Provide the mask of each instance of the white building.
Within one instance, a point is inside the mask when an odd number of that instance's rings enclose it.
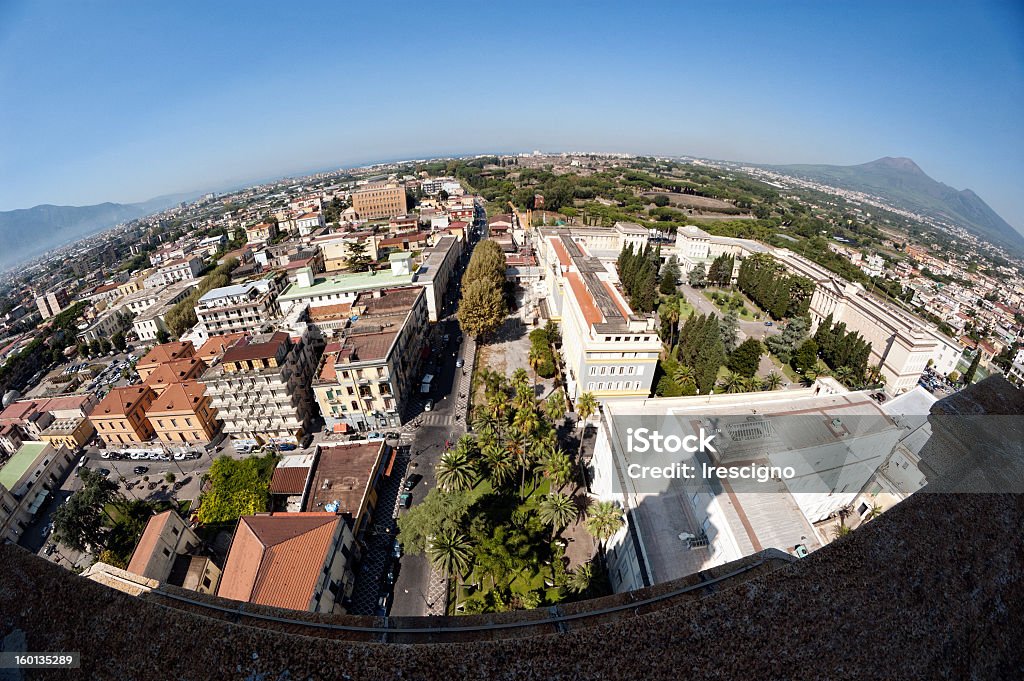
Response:
[[[544,274],[545,298],[549,318],[560,323],[568,395],[574,399],[584,392],[590,392],[599,400],[628,397],[642,398],[649,396],[661,347],[654,316],[635,314],[617,288],[618,280],[612,263],[605,264],[585,250],[583,241],[567,230],[542,230],[537,253]]]
[[[263,278],[243,283],[212,289],[199,298],[195,307],[198,324],[204,339],[210,336],[240,332],[256,333],[271,319],[279,315],[275,299],[285,283],[285,275],[272,272]]]
[[[849,283],[823,267],[785,249],[777,249],[772,255],[791,271],[814,281],[816,286],[809,308],[813,331],[830,313],[834,322],[844,322],[848,330],[858,332],[872,347],[869,364],[881,367],[886,391],[896,395],[915,387],[929,361],[933,361],[933,367],[939,374],[948,374],[955,370],[964,349],[959,342],[944,335],[934,326],[894,303],[885,301],[869,293],[858,283]]]
[[[161,266],[144,281],[144,288],[150,289],[155,288],[162,288],[176,282],[196,279],[204,268],[203,259],[197,256],[190,256],[171,261]]]
[[[627,523],[608,543],[606,553],[612,587],[619,592],[677,579],[772,547],[798,556],[831,540],[815,527],[853,504],[902,440],[913,432],[896,424],[866,393],[849,393],[832,379],[821,379],[811,388],[756,393],[606,402],[600,420],[593,458],[593,494],[602,499],[614,501],[624,508]],[[631,441],[641,427],[676,437],[712,435],[711,448],[691,454],[681,452],[656,454]],[[749,469],[764,469],[763,479],[722,479],[708,469]],[[681,474],[670,477],[650,473],[678,463],[694,466],[688,477]]]

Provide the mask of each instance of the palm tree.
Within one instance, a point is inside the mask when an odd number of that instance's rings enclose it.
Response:
[[[514,391],[518,392],[521,387],[530,388],[530,383],[529,376],[526,370],[522,368],[517,368],[513,373],[511,377],[511,385]]]
[[[559,389],[551,393],[544,403],[544,411],[549,420],[553,423],[563,418],[566,412],[564,394],[563,390]]]
[[[624,525],[625,521],[622,510],[614,501],[599,501],[590,505],[587,511],[587,517],[585,524],[591,535],[602,545],[613,536]]]
[[[489,472],[489,478],[494,488],[497,489],[501,488],[513,478],[515,470],[515,464],[514,460],[506,449],[498,443],[494,443],[484,448],[483,454],[487,461]]]
[[[695,382],[695,377],[693,369],[689,366],[681,363],[677,365],[672,377],[679,386],[682,386],[686,383],[691,383]]]
[[[763,383],[764,389],[771,391],[778,389],[782,385],[783,381],[781,375],[774,371],[772,371],[764,378]]]
[[[544,475],[548,477],[556,488],[560,489],[567,485],[571,479],[572,475],[572,465],[568,455],[557,446],[549,449],[546,455],[543,459],[543,469]]]
[[[585,594],[590,588],[594,577],[593,566],[589,561],[578,566],[571,574],[566,587],[575,594]]]
[[[468,573],[473,561],[473,553],[471,544],[465,536],[453,529],[443,530],[429,540],[426,549],[427,554],[432,566],[449,577],[455,576],[458,580]],[[456,605],[459,588],[456,584],[455,593]]]
[[[536,408],[536,399],[532,388],[528,385],[519,385],[516,390],[512,400],[512,405],[515,410],[520,411],[527,409],[532,409]]]
[[[730,371],[723,377],[719,383],[719,386],[727,393],[737,393],[744,392],[743,377],[735,372]]]
[[[597,412],[598,406],[597,402],[592,393],[588,392],[584,392],[577,398],[576,407],[576,411],[580,418],[580,422],[583,424],[593,415]]]
[[[833,529],[832,532],[834,538],[837,539],[844,537],[852,532],[853,530],[843,522],[839,522],[841,523]]]
[[[468,458],[473,459],[478,452],[476,440],[473,435],[467,433],[463,435],[458,439],[454,448],[457,451],[465,454]]]
[[[744,377],[742,380],[742,390],[739,392],[755,392],[760,390],[760,383],[756,377]]]
[[[849,385],[854,376],[854,372],[852,368],[846,365],[842,365],[836,370],[834,376],[839,382],[845,385]]]
[[[877,504],[872,504],[872,506],[864,517],[865,522],[872,520],[882,514],[883,508]]]
[[[468,453],[464,450],[454,449],[443,454],[435,470],[438,483],[445,491],[462,491],[470,489],[476,480],[476,469]]]
[[[545,353],[539,348],[535,346],[532,346],[528,355],[528,363],[535,373],[538,373],[538,368],[544,362],[545,356],[544,358]]]
[[[555,492],[545,495],[541,500],[538,507],[538,516],[543,523],[552,525],[552,541],[559,531],[574,522],[578,516],[578,509],[573,499],[568,495]]]
[[[472,424],[473,430],[477,432],[479,436],[488,431],[497,433],[497,419],[493,414],[485,410],[475,410]]]

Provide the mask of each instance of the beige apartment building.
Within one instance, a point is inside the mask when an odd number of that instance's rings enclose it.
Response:
[[[237,440],[272,440],[293,443],[308,431],[312,411],[312,401],[309,385],[318,352],[317,342],[307,331],[298,341],[283,332],[265,333],[242,339],[225,351],[220,362],[206,371],[200,380],[207,386],[211,407],[222,421],[224,432]]]
[[[406,196],[404,187],[396,184],[374,184],[353,192],[352,197],[352,206],[362,220],[370,220],[406,214],[407,210]]]
[[[401,416],[419,383],[429,317],[424,289],[418,286],[361,295],[352,306],[339,306],[333,320],[326,316],[327,310],[321,308],[313,322],[326,332],[334,331],[336,336],[327,346],[313,378],[313,393],[327,426],[361,431],[401,426]]]

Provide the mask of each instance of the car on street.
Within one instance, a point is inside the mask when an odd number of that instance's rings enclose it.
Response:
[[[133,472],[137,475],[141,475],[147,473],[149,469],[145,466],[137,466],[133,468]]]
[[[422,474],[414,473],[409,475],[403,485],[404,489],[408,492],[414,489],[419,482],[423,479]]]
[[[424,406],[424,410],[430,412],[428,411],[432,411],[434,404],[434,400],[432,399],[428,399]]]
[[[768,327],[772,327],[773,326],[773,322],[771,321],[766,321],[765,323],[764,321],[764,326]]]

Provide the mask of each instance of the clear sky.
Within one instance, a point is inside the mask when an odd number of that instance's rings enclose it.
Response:
[[[324,167],[339,167],[378,160],[493,151],[582,150],[691,155],[769,163],[863,163],[882,156],[909,156],[934,178],[958,188],[972,188],[1012,224],[1024,229],[1024,5],[1018,2],[805,2],[540,2],[404,3],[394,2],[197,2],[127,3],[0,0],[0,210],[50,203],[135,202],[163,194],[209,189]]]

